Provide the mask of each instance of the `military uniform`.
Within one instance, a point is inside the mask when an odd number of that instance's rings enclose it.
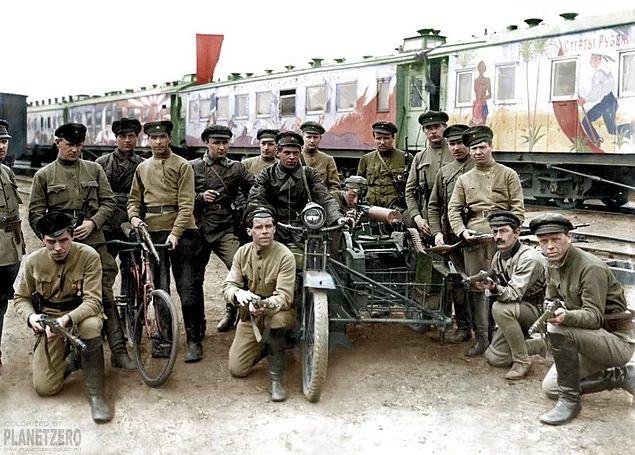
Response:
[[[400,195],[397,186],[401,186],[405,184],[405,176],[412,160],[411,155],[397,149],[393,149],[388,156],[382,157],[377,150],[368,153],[363,155],[358,166],[357,175],[361,176],[367,179],[368,183],[368,195],[367,197],[369,205],[385,207],[392,207],[391,203],[395,204]]]
[[[257,156],[248,158],[241,161],[247,171],[251,173],[255,176],[259,175],[262,170],[278,162],[278,158],[274,158],[271,160],[266,160],[260,155]]]
[[[331,156],[319,150],[311,152],[304,150],[302,152],[302,157],[306,166],[313,168],[329,192],[340,190],[341,186],[337,168],[335,161]]]

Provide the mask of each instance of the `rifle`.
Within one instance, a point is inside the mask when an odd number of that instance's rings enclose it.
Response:
[[[255,318],[249,310],[250,303],[255,309],[268,308],[269,306],[269,302],[261,297],[257,297],[259,298],[254,298],[244,304],[240,305],[241,320],[246,320],[246,312],[249,316],[256,340],[258,342],[268,337],[268,331],[266,328],[263,336],[257,324],[263,319],[261,317]]]
[[[142,242],[148,250],[148,252],[152,255],[155,260],[157,265],[160,263],[160,258],[152,240],[146,224],[143,223],[138,226],[137,230],[140,238]]]
[[[467,287],[473,285],[478,282],[485,281],[489,278],[495,279],[493,281],[498,281],[497,277],[497,273],[493,270],[488,271],[482,270],[474,275],[467,277],[463,279],[462,284]]]
[[[485,233],[474,235],[471,240],[467,240],[463,238],[458,242],[454,244],[450,245],[443,245],[431,247],[424,250],[427,253],[436,253],[442,255],[446,255],[451,253],[458,249],[466,246],[470,244],[493,239],[493,234]]]
[[[60,325],[57,319],[51,317],[44,314],[40,314],[38,322],[45,327],[49,327],[52,332],[63,336],[76,348],[83,351],[87,349],[87,345],[80,338],[75,336],[69,331],[64,327]]]
[[[561,308],[565,308],[564,300],[558,299],[545,299],[543,306],[544,311],[540,317],[532,324],[528,330],[528,334],[532,335],[538,331],[543,331],[543,326],[547,320],[553,318],[557,309]]]

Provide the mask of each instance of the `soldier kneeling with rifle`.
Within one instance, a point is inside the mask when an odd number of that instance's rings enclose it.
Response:
[[[33,356],[33,384],[38,395],[49,396],[58,393],[62,388],[65,376],[65,360],[69,352],[69,344],[80,351],[80,360],[84,375],[93,420],[97,423],[104,423],[111,420],[111,410],[103,399],[104,381],[104,359],[101,332],[103,322],[102,295],[102,271],[99,254],[89,246],[74,242],[72,219],[69,215],[58,212],[48,212],[37,221],[37,229],[42,235],[44,247],[30,254],[25,261],[24,268],[17,282],[14,302],[17,313],[37,335]],[[77,333],[80,339],[71,333]]]

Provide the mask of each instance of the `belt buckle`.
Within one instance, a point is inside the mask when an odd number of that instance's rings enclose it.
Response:
[[[488,210],[484,210],[482,213],[482,218],[487,218],[488,214],[489,216],[490,211]]]

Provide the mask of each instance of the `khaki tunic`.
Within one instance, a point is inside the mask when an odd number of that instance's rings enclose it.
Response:
[[[521,244],[517,252],[509,258],[504,258],[500,250],[496,252],[492,261],[492,270],[503,278],[504,284],[497,284],[495,291],[498,303],[519,303],[527,301],[533,304],[542,304],[545,284],[545,259],[543,255],[532,247]]]
[[[278,162],[277,157],[271,160],[267,160],[263,159],[262,154],[257,156],[248,158],[241,161],[245,168],[255,176],[256,176],[264,169]]]
[[[4,164],[0,164],[0,217],[10,220],[15,219],[20,219],[19,206],[22,202],[18,192],[14,174],[12,170]],[[12,231],[5,231],[4,227],[0,221],[0,266],[3,266],[20,263],[23,253],[24,243],[21,231],[16,232]]]
[[[103,168],[97,163],[79,159],[70,165],[64,164],[58,159],[36,172],[33,181],[29,209],[29,222],[33,231],[37,233],[35,226],[37,221],[47,212],[56,211],[63,211],[74,216],[82,210],[87,199],[87,212],[84,216],[86,220],[91,219],[95,224],[95,228],[87,238],[81,242],[92,246],[105,244],[103,225],[112,218],[115,204],[112,191]]]
[[[406,185],[405,193],[408,215],[412,219],[419,214],[425,221],[429,223],[428,206],[428,201],[433,188],[434,182],[438,172],[444,164],[452,162],[453,158],[445,140],[443,140],[442,147],[436,148],[429,146],[424,150],[416,154],[410,169]]]
[[[434,180],[434,183],[427,207],[428,211],[428,221],[433,235],[441,231],[447,240],[452,231],[448,218],[448,205],[458,177],[470,170],[474,167],[474,161],[468,156],[466,160],[462,162],[455,160],[441,167]]]
[[[302,155],[305,165],[315,169],[319,177],[329,192],[341,189],[340,179],[334,158],[319,150],[313,152],[309,152],[303,149]]]
[[[139,164],[136,170],[128,202],[128,215],[130,219],[137,217],[145,220],[148,225],[149,231],[154,232],[166,231],[180,238],[186,229],[196,229],[193,212],[194,206],[194,172],[188,161],[171,152],[166,158],[158,158],[154,156]],[[177,210],[161,213],[145,213],[145,207],[159,207],[162,206],[176,206]]]
[[[380,157],[378,151],[376,150],[363,155],[358,166],[357,175],[367,178],[368,184],[368,194],[367,199],[369,205],[388,207],[393,200],[399,196],[399,194],[393,182],[393,178],[399,185],[405,185],[405,175],[412,160],[411,155],[394,148],[388,157]]]

